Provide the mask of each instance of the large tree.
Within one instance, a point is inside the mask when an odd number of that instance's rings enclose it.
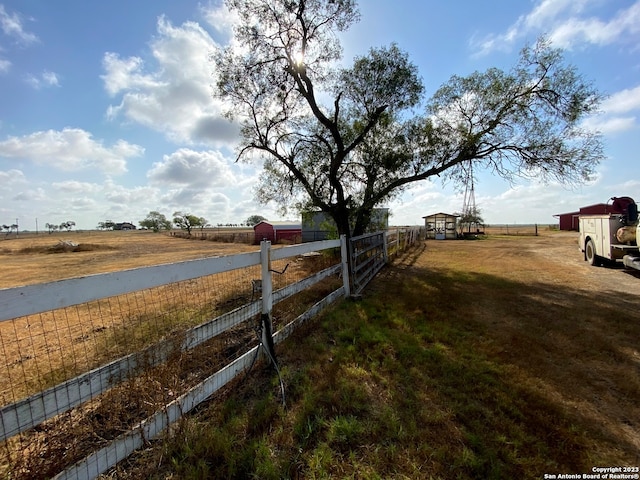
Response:
[[[260,215],[255,214],[250,216],[245,220],[245,224],[248,226],[254,226],[261,222],[262,221],[266,220],[266,218]]]
[[[207,220],[203,217],[199,217],[190,213],[185,213],[181,211],[177,211],[173,213],[173,223],[182,230],[186,230],[188,235],[191,236],[191,230],[196,227],[201,227],[199,228],[204,229],[208,224]]]
[[[341,50],[337,35],[359,19],[355,0],[227,0],[227,7],[238,14],[235,43],[217,56],[218,87],[220,95],[230,103],[229,115],[242,123],[242,138],[238,159],[263,159],[264,171],[256,194],[263,201],[276,200],[283,208],[319,209],[332,216],[341,234],[362,234],[370,221],[372,209],[396,196],[413,183],[437,176],[463,182],[470,163],[488,169],[509,180],[527,176],[570,183],[587,179],[603,156],[598,134],[580,129],[582,120],[596,109],[602,96],[544,39],[522,51],[519,62],[509,72],[494,68],[464,77],[454,76],[427,101],[423,113],[416,113],[424,90],[416,68],[396,45],[373,50],[355,60],[350,68],[339,68]]]
[[[172,226],[171,222],[167,219],[165,215],[157,211],[150,211],[146,218],[139,222],[140,226],[146,228],[153,230],[154,232],[158,232],[161,230],[170,230]]]

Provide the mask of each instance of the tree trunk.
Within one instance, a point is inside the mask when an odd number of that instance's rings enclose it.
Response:
[[[342,207],[338,206],[330,213],[336,225],[339,235],[345,235],[347,239],[351,238],[352,236],[349,219],[349,211],[346,207]]]
[[[371,210],[367,210],[360,208],[357,214],[353,232],[353,236],[358,236],[364,234],[371,221],[371,214],[372,214]]]

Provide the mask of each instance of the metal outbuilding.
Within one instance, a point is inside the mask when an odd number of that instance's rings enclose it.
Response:
[[[578,231],[579,220],[580,211],[572,212],[552,215],[559,219],[559,230],[564,231]]]
[[[443,213],[442,212],[422,217],[425,221],[426,233],[426,238],[429,239],[443,240],[448,239],[454,239],[458,238],[456,228],[459,215]]]

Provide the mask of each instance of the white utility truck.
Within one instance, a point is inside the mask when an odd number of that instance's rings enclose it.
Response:
[[[584,254],[584,258],[590,265],[599,266],[605,261],[615,262],[620,260],[626,267],[640,270],[640,251],[637,243],[640,238],[640,226],[638,222],[638,207],[634,200],[629,197],[612,197],[613,202],[610,209],[610,213],[589,215],[579,215],[579,248]]]

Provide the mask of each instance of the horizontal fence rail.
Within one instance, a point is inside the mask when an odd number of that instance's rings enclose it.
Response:
[[[367,234],[355,237],[350,240],[349,247],[349,251],[351,266],[352,289],[354,294],[359,294],[369,282],[380,270],[385,264],[387,260],[386,240],[384,232],[376,232],[378,233]]]
[[[132,425],[133,429],[58,474],[58,478],[94,478],[139,447],[141,439],[154,437],[176,419],[177,412],[188,411],[247,367],[258,346],[236,356],[237,328],[244,328],[243,336],[251,341],[251,319],[262,318],[274,316],[274,322],[283,329],[270,342],[286,336],[293,326],[349,292],[348,272],[344,271],[346,243],[344,238],[272,249],[266,241],[259,252],[204,259],[83,277],[44,284],[0,290],[0,340],[7,356],[6,374],[0,374],[1,390],[13,389],[16,393],[2,395],[3,404],[0,410],[0,433],[5,455],[0,476],[11,471],[14,478],[51,478],[56,471],[40,470],[16,460],[32,449],[30,439],[42,443],[42,434],[51,428],[38,426],[80,415],[84,408],[91,414],[105,397],[149,371],[164,367],[173,357],[188,357],[200,347],[226,334],[233,335],[222,343],[223,351],[230,350],[232,361],[158,408],[158,412]],[[145,317],[153,314],[144,299],[160,298],[161,302],[174,301],[169,295],[173,289],[180,290],[190,304],[201,296],[205,306],[215,303],[214,311],[229,310],[178,332],[170,331],[144,348],[122,356],[9,403],[5,400],[31,388],[16,383],[20,373],[26,374],[28,364],[35,362],[34,352],[44,352],[45,357],[58,349],[62,358],[51,363],[64,363],[64,358],[76,355],[51,346],[68,333],[74,334],[68,348],[77,342],[84,342],[87,335],[74,336],[91,328],[84,325],[72,325],[68,318],[77,312],[97,312],[106,317],[122,314],[117,308],[132,306],[143,310],[135,315]],[[319,300],[309,308],[292,304],[300,292],[319,288]],[[13,336],[29,353],[17,352],[18,361],[10,361],[10,349],[5,343]],[[50,382],[54,375],[43,372],[46,359],[34,369],[43,378],[39,383]],[[130,328],[129,321],[125,320],[114,327],[97,326],[92,329],[101,334],[107,329]],[[160,309],[157,316],[182,316],[182,304],[167,313]],[[39,337],[24,340],[22,333],[32,330],[38,326]],[[230,292],[221,292],[216,288],[221,281],[231,283]],[[307,310],[287,324],[287,317],[300,308]],[[233,307],[236,297],[246,303]],[[212,283],[200,285],[204,278]],[[237,272],[233,278],[222,277]]]
[[[111,273],[92,275],[43,284],[0,290],[0,321],[66,307],[99,299],[206,276],[260,264],[260,251],[229,256],[209,258],[128,270]]]
[[[260,251],[167,264],[0,290],[0,344],[7,364],[0,366],[0,477],[22,478],[92,479],[110,469],[252,365],[261,351],[266,362],[276,362],[274,346],[328,305],[363,289],[389,259],[419,244],[423,229],[400,228],[349,239],[330,240],[273,248],[268,241],[261,244]]]

